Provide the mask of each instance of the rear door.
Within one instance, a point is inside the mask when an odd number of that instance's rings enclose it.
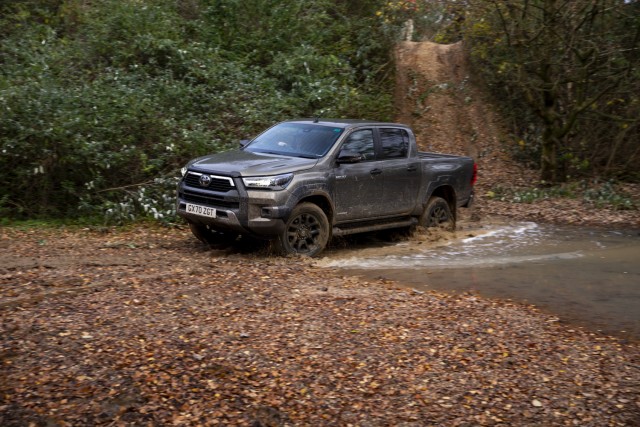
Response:
[[[385,214],[406,214],[412,211],[415,206],[420,185],[421,174],[420,163],[417,157],[409,158],[410,136],[406,129],[390,127],[379,127],[378,132],[380,150],[378,156],[382,161],[384,181],[383,179],[382,199],[386,207]]]
[[[386,202],[381,198],[383,189],[383,173],[382,162],[377,158],[375,146],[375,133],[374,128],[355,129],[350,133],[342,144],[341,151],[345,150],[361,154],[363,158],[360,162],[349,164],[337,164],[334,170],[335,177],[334,194],[334,199],[336,218],[338,222],[374,217],[384,213]]]

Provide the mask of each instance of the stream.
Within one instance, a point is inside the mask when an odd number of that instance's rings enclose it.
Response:
[[[522,222],[496,221],[485,225],[459,224],[456,233],[425,232],[395,242],[368,237],[349,241],[349,245],[335,245],[327,250],[317,264],[322,267],[342,269],[346,274],[362,276],[369,279],[390,279],[419,291],[430,290],[449,292],[471,292],[482,296],[531,304],[558,317],[561,322],[583,326],[590,330],[635,340],[640,340],[640,230],[603,230]]]

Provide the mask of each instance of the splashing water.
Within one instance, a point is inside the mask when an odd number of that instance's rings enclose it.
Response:
[[[620,334],[640,340],[640,235],[638,231],[612,231],[536,224],[531,222],[509,223],[496,222],[482,227],[474,227],[464,224],[454,233],[427,231],[396,243],[377,240],[358,241],[326,250],[325,257],[315,262],[319,267],[338,268],[348,273],[374,280],[382,277],[419,290],[435,290],[449,292],[474,292],[487,297],[513,300],[536,305],[569,321],[608,333]]]

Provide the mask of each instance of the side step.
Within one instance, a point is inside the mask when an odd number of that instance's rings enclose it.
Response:
[[[416,226],[418,222],[417,218],[413,217],[409,217],[398,220],[384,221],[371,221],[348,224],[342,224],[339,226],[333,227],[332,232],[333,236],[341,236],[365,232],[370,232],[388,229]]]

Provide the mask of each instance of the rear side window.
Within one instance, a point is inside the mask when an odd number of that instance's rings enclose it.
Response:
[[[373,131],[370,129],[364,129],[362,130],[357,130],[351,133],[343,145],[342,150],[361,154],[365,160],[370,160],[375,158]]]
[[[380,137],[382,148],[382,154],[384,158],[402,158],[407,156],[409,145],[409,136],[407,131],[403,129],[393,128],[380,128]]]

